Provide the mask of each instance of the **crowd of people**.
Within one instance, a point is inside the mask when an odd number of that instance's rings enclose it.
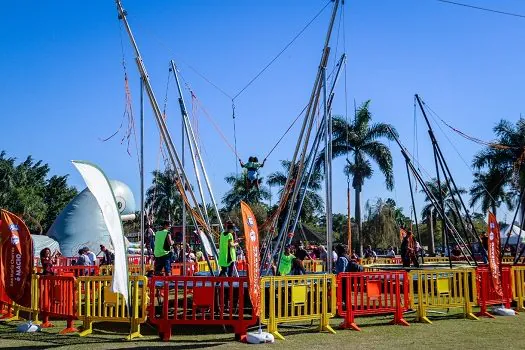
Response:
[[[345,246],[340,244],[334,247],[329,253],[324,245],[306,245],[300,241],[286,246],[281,255],[274,258],[269,269],[276,275],[297,275],[306,274],[305,260],[322,260],[325,266],[330,258],[332,260],[332,273],[361,271],[360,258],[353,248],[350,253]],[[170,275],[172,270],[172,263],[191,262],[205,261],[204,253],[199,248],[194,248],[189,244],[184,245],[174,240],[174,233],[169,221],[164,221],[160,230],[155,232],[151,225],[147,225],[144,233],[145,253],[154,257],[154,268],[151,274],[162,275]],[[219,237],[219,254],[217,263],[220,268],[220,276],[232,276],[234,272],[235,261],[244,258],[235,226],[231,221],[226,221],[224,230]],[[103,245],[100,245],[100,250],[97,255],[87,247],[79,249],[77,258],[73,261],[73,265],[81,266],[110,265],[114,263],[114,253]],[[412,232],[408,231],[401,244],[400,253],[404,267],[419,266],[417,255],[420,248],[419,244],[414,238]],[[45,248],[40,253],[40,258],[43,274],[53,274],[52,269],[60,253],[51,254],[50,248]],[[363,258],[376,261],[378,254],[369,244],[363,251]],[[387,250],[380,251],[385,257],[396,257],[396,251],[391,245]],[[101,255],[101,260],[97,257]]]
[[[114,253],[103,245],[100,245],[100,251],[97,255],[87,247],[84,247],[78,250],[78,255],[75,260],[72,260],[71,266],[87,266],[85,267],[100,265],[112,265],[114,262]],[[57,265],[57,260],[61,257],[61,253],[58,251],[52,254],[51,249],[46,247],[40,251],[40,263],[42,267],[41,275],[54,275],[53,267]],[[102,254],[101,259],[97,257]]]

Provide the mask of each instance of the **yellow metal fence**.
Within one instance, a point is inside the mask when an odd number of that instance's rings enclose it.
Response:
[[[273,334],[276,338],[285,339],[278,331],[278,325],[291,322],[320,320],[320,330],[335,333],[329,324],[329,319],[335,316],[336,312],[336,283],[335,276],[331,274],[318,275],[284,276],[276,277],[265,277],[261,279],[261,310],[260,319],[261,323],[267,325],[269,332]]]

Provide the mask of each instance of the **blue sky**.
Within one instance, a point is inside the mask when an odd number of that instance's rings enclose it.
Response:
[[[415,150],[415,134],[420,161],[429,174],[434,174],[430,144],[420,114],[415,128],[412,96],[417,92],[446,121],[468,134],[487,140],[492,139],[492,127],[501,117],[515,122],[523,111],[523,38],[524,20],[445,4],[431,0],[347,0],[345,6],[346,49],[348,57],[348,105],[352,111],[354,98],[358,104],[370,98],[375,120],[393,124],[410,150]],[[3,1],[0,13],[0,65],[3,79],[0,86],[1,120],[4,127],[0,148],[21,159],[30,154],[49,163],[54,174],[71,173],[71,183],[80,188],[84,187],[81,177],[75,172],[70,159],[89,160],[101,166],[110,177],[130,184],[138,200],[139,186],[138,164],[133,144],[131,158],[120,143],[123,132],[106,143],[99,140],[118,130],[124,109],[124,94],[121,35],[136,120],[139,116],[139,91],[138,74],[127,35],[120,29],[114,1]],[[169,59],[177,60],[183,77],[233,144],[231,101],[190,69],[189,64],[231,95],[235,95],[327,2],[319,0],[215,1],[152,1],[124,0],[123,4],[140,48],[158,100],[162,105],[165,98]],[[280,59],[236,100],[238,150],[242,158],[252,155],[264,156],[306,103],[315,77],[330,12],[328,7],[322,14]],[[199,137],[216,196],[220,198],[228,188],[223,178],[235,170],[234,156],[201,111],[197,115]],[[469,188],[473,174],[462,158],[469,164],[473,155],[482,148],[434,124],[437,136],[459,185]],[[408,212],[410,201],[404,163],[396,145],[387,141],[393,151],[396,188],[391,194],[385,190],[383,177],[378,173],[364,184],[363,200],[379,197],[393,197]],[[158,169],[159,136],[149,107],[146,113],[146,170]],[[346,212],[346,180],[342,173],[344,162],[343,158],[334,162],[334,212]],[[278,160],[291,158],[298,131],[296,126],[268,160],[262,175],[280,168]],[[168,124],[178,146],[180,140],[180,117],[173,78],[168,89]],[[519,0],[482,1],[469,0],[471,4],[525,14],[525,3]],[[334,114],[345,114],[345,105],[342,79],[336,93]],[[337,54],[333,44],[331,63],[342,53],[342,24]],[[417,194],[416,210],[420,211],[423,195]],[[186,93],[187,109],[192,110],[190,98]]]

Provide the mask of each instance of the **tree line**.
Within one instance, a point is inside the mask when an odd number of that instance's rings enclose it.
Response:
[[[32,233],[46,233],[58,215],[62,210],[77,193],[77,189],[67,184],[68,175],[54,175],[49,177],[50,169],[49,165],[41,161],[36,161],[30,156],[18,163],[16,157],[8,157],[6,151],[0,151],[0,208],[5,209],[18,215],[24,220]]]
[[[429,246],[433,231],[439,233],[443,224],[429,196],[425,192],[425,203],[420,213],[421,221],[418,227],[414,227],[413,213],[406,214],[391,198],[368,199],[363,208],[361,194],[367,180],[375,175],[374,168],[378,169],[385,181],[385,189],[392,190],[394,186],[393,162],[390,149],[384,144],[384,140],[392,140],[396,130],[392,125],[374,121],[370,109],[370,101],[366,101],[356,110],[355,117],[348,120],[340,116],[333,117],[333,158],[346,158],[343,175],[348,176],[354,191],[355,211],[351,223],[353,246],[360,248],[364,245],[383,247],[399,245],[399,227],[409,227],[420,232],[422,244]],[[456,226],[463,220],[453,208],[458,194],[470,194],[469,205],[481,211],[472,210],[471,214],[478,232],[484,232],[485,213],[489,210],[495,213],[503,205],[512,211],[517,204],[520,189],[525,183],[525,120],[521,118],[514,124],[506,120],[499,121],[493,129],[496,138],[475,155],[471,165],[475,169],[473,184],[469,189],[459,188],[457,193],[451,193],[444,182],[439,187],[436,179],[427,180],[427,186],[435,198],[443,195],[447,216]],[[67,184],[67,175],[49,175],[50,166],[42,161],[36,161],[30,156],[20,163],[4,151],[0,152],[0,207],[20,215],[27,223],[32,232],[41,233],[46,232],[58,214],[77,193],[76,189]],[[275,211],[292,164],[284,159],[281,163],[281,169],[270,173],[266,179],[260,178],[259,190],[247,187],[243,174],[226,176],[225,180],[230,187],[222,198],[221,217],[240,224],[239,204],[242,199],[251,205],[258,222],[263,222]],[[151,185],[146,192],[146,210],[158,222],[168,219],[175,223],[182,222],[182,202],[176,185],[174,172],[169,168],[163,171],[154,171]],[[324,150],[321,150],[312,175],[306,187],[305,201],[300,216],[300,221],[314,230],[323,231],[325,218],[323,197],[320,193],[323,181]],[[347,242],[348,218],[346,214],[333,214],[334,238],[342,242]],[[214,212],[210,205],[205,209],[212,222],[217,222]],[[442,238],[439,234],[433,234],[436,246],[440,246]],[[277,198],[272,198],[271,188],[277,188]]]

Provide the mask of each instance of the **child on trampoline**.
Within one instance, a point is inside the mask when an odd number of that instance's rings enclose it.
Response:
[[[259,179],[258,172],[259,168],[263,167],[265,162],[259,163],[258,158],[254,156],[250,156],[246,164],[239,160],[241,167],[245,168],[247,169],[246,178],[247,188],[250,189],[254,186],[259,190]]]

